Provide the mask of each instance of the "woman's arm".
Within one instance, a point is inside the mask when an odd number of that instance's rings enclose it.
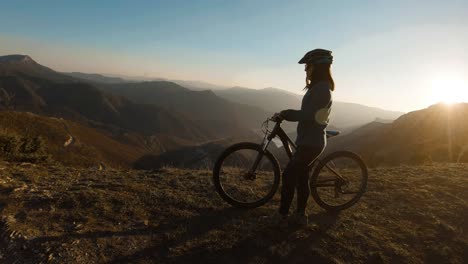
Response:
[[[285,120],[290,121],[316,121],[316,113],[320,110],[327,107],[330,102],[331,98],[331,93],[329,88],[327,84],[320,84],[313,88],[314,89],[313,94],[310,95],[310,98],[304,98],[306,99],[303,104],[301,110],[296,110],[290,109],[281,111],[280,114]]]

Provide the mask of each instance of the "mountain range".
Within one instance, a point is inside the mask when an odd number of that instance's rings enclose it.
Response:
[[[206,95],[212,97],[215,95],[227,101],[243,105],[236,111],[242,115],[246,112],[249,113],[261,113],[262,120],[274,113],[286,109],[299,109],[301,105],[302,95],[294,93],[281,89],[272,87],[261,89],[256,89],[241,87],[234,87],[230,88],[218,86],[202,82],[173,80],[169,81],[162,79],[152,80],[147,78],[139,77],[145,82],[138,82],[138,76],[130,79],[110,77],[101,75],[81,73],[66,73],[72,76],[96,83],[104,83],[107,85],[99,85],[104,89],[133,99],[138,102],[147,102],[159,104],[163,106],[168,106],[169,102],[165,101],[165,95],[160,95],[169,89],[173,89],[179,92],[183,90],[186,95],[190,89],[193,95],[197,95],[201,91],[207,93],[210,89],[214,94]],[[403,112],[391,111],[359,104],[346,102],[334,101],[330,119],[330,129],[337,129],[346,132],[370,122],[377,120],[384,120],[391,121],[405,113]],[[295,131],[296,123],[285,123],[285,131]],[[250,122],[250,126],[258,127],[259,119],[254,119]],[[206,104],[199,102],[189,102],[189,105],[184,107],[190,108],[190,104],[198,106]],[[180,94],[172,93],[168,96],[185,97],[190,98],[193,96],[185,96]],[[176,100],[171,99],[170,104],[174,105]],[[207,99],[213,105],[213,99]],[[204,112],[201,117],[206,117]],[[167,89],[160,88],[165,86]],[[206,84],[205,88],[201,87]],[[258,109],[250,109],[253,107]]]
[[[153,104],[141,104],[133,102],[127,98],[103,92],[93,84],[54,71],[37,63],[28,56],[20,55],[0,56],[0,109],[19,112],[30,112],[41,115],[53,117],[58,117],[78,122],[85,126],[98,129],[111,134],[115,139],[140,143],[145,142],[145,149],[157,153],[167,150],[178,145],[183,146],[206,141],[220,136],[215,133],[216,129],[199,123],[187,117],[182,113],[168,110]],[[129,139],[127,135],[132,135]]]
[[[176,83],[162,80],[156,81],[140,81],[94,74],[78,73],[60,73],[41,65],[26,55],[0,56],[0,107],[3,117],[2,128],[24,135],[43,135],[51,145],[52,154],[65,163],[80,165],[99,159],[108,164],[121,164],[128,167],[149,168],[167,165],[198,167],[212,163],[222,149],[228,145],[240,141],[260,141],[260,125],[268,116],[283,109],[300,107],[301,95],[274,88],[267,88],[258,90],[239,87],[213,91],[208,89],[190,89]],[[466,153],[468,146],[468,128],[463,121],[468,111],[467,104],[460,104],[449,107],[445,105],[435,105],[428,108],[406,114],[350,103],[334,101],[329,129],[342,129],[345,133],[330,140],[326,151],[348,149],[361,154],[368,163],[374,165],[444,161],[463,162],[468,161]],[[71,137],[81,143],[74,146],[76,153],[86,153],[79,148],[89,151],[88,159],[80,159],[71,155],[69,159],[59,157],[64,139]],[[285,124],[285,130],[294,138],[295,123]],[[274,145],[272,150],[284,162],[285,156]],[[25,132],[20,129],[25,119],[32,126]],[[71,132],[63,129],[64,125],[76,128]],[[58,135],[51,139],[46,135]],[[25,115],[20,112],[34,113]],[[202,163],[197,163],[197,156]],[[121,146],[114,149],[110,146]]]

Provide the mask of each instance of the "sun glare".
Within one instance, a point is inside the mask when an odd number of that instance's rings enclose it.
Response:
[[[461,102],[468,102],[468,82],[461,75],[453,74],[445,74],[443,75],[439,75],[432,79],[431,86],[430,98],[431,104],[440,103],[451,104]]]

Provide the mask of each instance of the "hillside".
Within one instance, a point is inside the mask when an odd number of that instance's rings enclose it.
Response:
[[[371,164],[375,166],[382,164],[389,165],[394,165],[403,163],[410,164],[437,162],[468,162],[468,125],[466,121],[468,114],[468,103],[462,103],[451,105],[437,104],[424,109],[408,113],[389,124],[375,122],[362,127],[347,135],[336,137],[329,141],[328,150],[347,149],[358,152]]]
[[[282,228],[271,225],[263,216],[273,214],[277,209],[278,195],[268,205],[252,210],[236,210],[224,203],[213,190],[210,171],[181,170],[168,168],[154,171],[125,171],[113,170],[101,171],[53,166],[46,167],[29,164],[4,163],[0,164],[0,199],[2,219],[0,223],[0,258],[3,263],[167,263],[315,263],[464,263],[468,257],[468,237],[467,233],[468,193],[467,164],[439,164],[428,166],[400,167],[371,169],[367,193],[357,205],[337,215],[327,214],[310,201],[308,210],[312,224],[306,229]]]
[[[78,123],[62,119],[41,116],[30,113],[21,113],[17,112],[1,111],[0,114],[0,137],[10,136],[27,138],[31,139],[40,137],[44,142],[46,154],[50,155],[53,161],[57,161],[63,164],[77,166],[90,166],[97,167],[101,165],[117,167],[132,167],[134,162],[146,153],[144,146],[136,144],[126,144],[121,142],[105,131],[91,128]],[[0,159],[3,152],[0,148]]]

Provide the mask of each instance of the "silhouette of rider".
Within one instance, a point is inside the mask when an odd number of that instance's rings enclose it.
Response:
[[[328,117],[331,109],[332,101],[332,91],[334,91],[334,82],[330,72],[331,65],[333,60],[332,51],[321,49],[315,49],[307,52],[299,62],[299,64],[305,64],[306,80],[306,84],[305,88],[307,91],[303,97],[300,110],[287,109],[275,114],[273,117],[282,120],[298,122],[297,128],[296,151],[283,172],[281,192],[281,199],[278,218],[280,222],[287,220],[295,189],[297,190],[297,213],[288,219],[293,221],[300,225],[307,225],[308,218],[305,212],[308,198],[310,193],[308,181],[309,174],[308,167],[322,152],[326,145],[326,135],[325,130],[328,124]]]

